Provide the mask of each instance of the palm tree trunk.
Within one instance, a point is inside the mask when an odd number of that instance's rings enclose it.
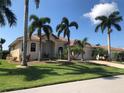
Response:
[[[110,37],[110,33],[108,33],[108,60],[111,61],[111,48]]]
[[[81,54],[81,61],[84,61],[83,55],[83,51]]]
[[[27,39],[28,25],[28,10],[29,4],[29,0],[25,0],[24,13],[24,31],[23,44],[23,50],[22,61],[21,65],[23,66],[27,66],[27,62],[26,58],[27,52]]]
[[[2,44],[0,44],[0,59],[2,59]]]
[[[68,62],[71,62],[70,53],[70,45],[68,45]]]
[[[41,61],[42,50],[41,49],[41,40],[42,42],[41,37],[40,35],[39,46],[39,54],[38,61]]]

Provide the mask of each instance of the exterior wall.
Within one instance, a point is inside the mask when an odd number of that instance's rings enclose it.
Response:
[[[55,37],[51,36],[50,39],[53,43],[54,42],[55,45],[53,46],[55,47],[54,50],[54,58],[58,58],[58,48],[60,47],[64,47],[65,42],[59,40],[54,38]],[[48,38],[45,38],[41,41],[45,42],[47,39]]]
[[[84,59],[88,60],[91,59],[92,59],[92,47],[88,47],[83,49],[85,50]]]
[[[38,53],[39,49],[38,45],[38,41],[28,41],[27,44],[27,55],[31,54],[30,55],[30,59],[32,60],[34,60],[38,59]],[[21,56],[23,51],[22,50],[22,41],[19,42],[15,45],[12,47],[11,48],[10,55],[11,53],[12,57],[16,57],[17,58],[16,61],[21,61]],[[31,43],[36,43],[36,51],[35,52],[31,52],[30,49],[31,51]]]
[[[44,54],[46,53],[47,54],[48,52],[49,56],[51,56],[55,58],[56,56],[55,56],[55,46],[56,46],[55,43],[56,41],[55,38],[53,36],[50,37],[50,41],[48,41],[48,39],[45,36],[44,39],[42,40],[42,50],[43,52],[42,52],[42,58],[44,58]],[[48,43],[51,43],[51,44],[48,44]],[[45,44],[43,45],[43,44]],[[51,44],[53,44],[51,45]],[[48,41],[48,42],[47,41]]]
[[[92,47],[87,47],[83,49],[85,50],[85,52],[84,56],[83,56],[85,60],[89,60],[92,59]],[[81,59],[82,56],[80,54],[77,59]]]
[[[65,42],[56,41],[55,44],[55,54],[58,59],[58,51],[59,47],[62,47],[64,50],[64,46]]]
[[[38,41],[28,41],[27,46],[27,55],[30,55],[30,60],[37,60],[38,58],[39,49],[39,45]],[[36,51],[32,52],[31,51],[31,43],[36,43]]]
[[[21,43],[18,42],[17,44],[12,47],[10,53],[12,57],[16,59],[16,61],[20,61],[20,59],[21,47],[22,46]]]

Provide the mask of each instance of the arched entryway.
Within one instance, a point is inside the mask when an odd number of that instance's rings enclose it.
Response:
[[[55,52],[55,43],[53,41],[49,40],[48,40],[42,43],[42,57],[45,58],[54,58]]]
[[[62,58],[63,52],[63,47],[59,47],[58,50],[58,54],[60,56],[58,56],[60,60]]]

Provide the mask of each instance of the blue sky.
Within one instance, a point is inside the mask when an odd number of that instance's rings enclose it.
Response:
[[[79,29],[77,30],[73,28],[71,30],[71,38],[74,39],[83,39],[84,37],[88,37],[88,39],[91,44],[95,44],[99,43],[102,45],[107,45],[107,35],[106,33],[102,34],[99,30],[99,33],[95,33],[94,30],[96,25],[95,25],[87,18],[83,16],[86,13],[90,12],[94,5],[98,4],[102,1],[103,3],[103,1],[111,3],[113,0],[47,0],[41,0],[40,7],[38,10],[35,9],[34,0],[30,0],[30,6],[29,10],[30,14],[28,15],[35,14],[40,17],[50,17],[51,19],[51,25],[53,28],[55,34],[56,34],[55,29],[57,24],[61,22],[62,17],[68,17],[70,21],[76,21],[79,25]],[[8,49],[8,45],[18,37],[23,35],[23,23],[24,5],[24,0],[12,0],[13,5],[12,6],[11,8],[16,15],[18,21],[17,22],[17,26],[15,27],[10,28],[7,26],[0,28],[0,37],[5,38],[6,40],[6,42],[3,47],[5,48],[3,49]],[[123,27],[124,22],[121,22],[122,30],[121,32],[117,32],[115,29],[111,35],[111,42],[113,47],[119,47],[124,48],[124,25]],[[123,8],[124,0],[114,0],[116,3],[117,3],[119,9],[122,16],[124,16]]]

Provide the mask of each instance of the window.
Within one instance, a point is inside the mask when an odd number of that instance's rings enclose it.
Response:
[[[36,43],[31,43],[31,52],[35,52],[36,50]]]

